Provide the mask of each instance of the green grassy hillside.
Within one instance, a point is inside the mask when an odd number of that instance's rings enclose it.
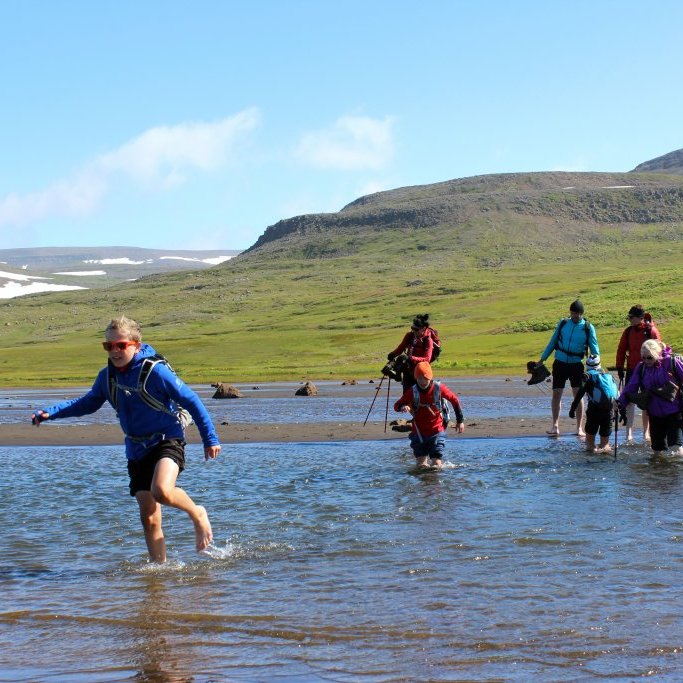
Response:
[[[0,303],[0,367],[4,386],[88,383],[107,359],[99,344],[104,326],[112,315],[123,312],[141,322],[145,339],[166,355],[188,382],[259,381],[279,379],[378,377],[387,353],[399,342],[415,313],[429,311],[445,345],[437,372],[446,375],[488,372],[523,375],[526,360],[538,358],[557,322],[577,295],[585,302],[587,316],[596,326],[605,364],[612,364],[619,334],[626,324],[625,314],[632,303],[642,303],[652,312],[668,343],[683,351],[683,293],[680,286],[683,251],[683,178],[648,175],[641,185],[630,189],[600,189],[599,185],[636,185],[638,176],[586,174],[589,188],[566,190],[570,174],[524,174],[516,184],[514,176],[491,176],[488,191],[484,180],[477,180],[476,198],[461,202],[456,213],[434,208],[444,197],[431,186],[403,190],[406,206],[424,207],[413,214],[420,227],[394,220],[396,195],[375,195],[364,203],[363,218],[339,226],[339,214],[300,218],[296,230],[282,229],[281,235],[214,269],[148,278],[109,289],[31,296]],[[571,174],[571,185],[579,185],[583,174]]]

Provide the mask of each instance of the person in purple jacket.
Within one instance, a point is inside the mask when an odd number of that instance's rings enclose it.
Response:
[[[125,436],[130,495],[136,498],[150,559],[161,564],[166,561],[166,549],[162,525],[161,504],[185,511],[194,525],[197,552],[205,550],[212,543],[212,532],[206,508],[196,504],[184,490],[175,484],[185,465],[184,427],[194,419],[203,441],[205,460],[217,458],[221,447],[209,414],[199,398],[172,370],[166,361],[147,344],[143,344],[139,325],[124,315],[111,320],[105,331],[103,347],[108,356],[108,364],[99,373],[91,389],[83,396],[36,410],[32,416],[33,425],[39,426],[44,421],[85,415],[96,412],[107,400],[115,410]]]
[[[635,367],[629,380],[623,389],[618,399],[621,422],[626,425],[626,408],[631,403],[636,403],[642,409],[647,409],[650,419],[651,447],[655,456],[661,456],[667,449],[676,455],[683,455],[683,440],[681,411],[682,407],[681,386],[683,382],[683,364],[680,359],[672,354],[671,348],[659,340],[649,339],[641,345],[641,362]]]

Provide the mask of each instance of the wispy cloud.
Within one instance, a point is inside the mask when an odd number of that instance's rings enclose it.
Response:
[[[194,170],[208,172],[221,167],[227,162],[234,147],[244,134],[250,131],[258,125],[260,116],[256,109],[249,109],[234,116],[212,123],[191,123],[153,128],[115,150],[100,157],[96,165],[106,173],[115,171],[122,172],[139,182],[157,184],[168,187],[172,187],[184,182],[188,173]]]
[[[345,116],[339,118],[328,128],[309,132],[303,135],[296,149],[296,154],[300,161],[321,168],[348,170],[370,169],[377,170],[386,166],[393,156],[394,150],[393,130],[394,118],[388,117],[381,119],[359,116]]]
[[[123,175],[138,184],[166,189],[181,185],[194,172],[212,172],[224,166],[234,153],[237,143],[260,123],[260,112],[254,107],[216,122],[196,122],[152,128],[118,148],[89,161],[72,177],[58,180],[43,189],[24,194],[12,193],[0,198],[0,227],[7,226],[22,227],[47,218],[79,217],[90,214],[97,209],[106,195],[113,191],[118,176]]]

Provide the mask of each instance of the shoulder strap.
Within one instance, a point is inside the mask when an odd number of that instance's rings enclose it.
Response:
[[[108,364],[107,371],[107,380],[109,396],[109,399],[114,409],[118,412],[118,383],[112,368],[111,364]]]
[[[153,396],[147,389],[147,381],[154,367],[160,363],[162,363],[167,366],[173,371],[167,360],[159,354],[144,359],[139,372],[136,389],[134,390],[139,396],[142,401],[152,409],[174,415],[176,414],[171,410],[162,402]],[[112,367],[108,365],[108,385],[110,402],[116,411],[118,411],[119,405],[119,384],[115,372],[112,371]],[[129,387],[126,391],[130,391]]]
[[[147,381],[154,367],[160,363],[168,365],[167,361],[162,357],[157,355],[149,358],[144,358],[138,379],[138,389],[141,400],[154,410],[172,413],[163,403],[151,395],[146,387]]]
[[[434,380],[433,385],[434,383],[434,403],[437,407],[438,409],[440,406],[441,399],[440,386],[440,382]]]

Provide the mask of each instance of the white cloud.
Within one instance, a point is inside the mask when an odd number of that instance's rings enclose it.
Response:
[[[394,154],[393,128],[394,120],[391,116],[381,119],[359,116],[346,116],[338,119],[328,128],[307,133],[303,135],[296,149],[296,155],[303,162],[317,167],[342,170],[377,169],[385,167]]]
[[[230,117],[211,123],[194,122],[153,128],[118,148],[86,163],[73,177],[57,180],[44,189],[24,194],[11,193],[0,198],[0,226],[22,227],[47,218],[78,217],[88,215],[97,209],[105,196],[111,192],[117,176],[123,175],[140,184],[157,186],[165,190],[182,184],[193,171],[212,172],[226,164],[240,139],[260,123],[260,113],[256,108],[250,108]]]
[[[243,134],[256,127],[261,119],[258,110],[251,108],[231,117],[210,123],[187,123],[174,126],[162,126],[151,129],[115,150],[100,157],[96,164],[107,172],[115,171],[122,172],[139,182],[157,184],[166,187],[172,187],[184,182],[188,173],[196,169],[207,172],[217,169],[226,163],[235,144]]]

